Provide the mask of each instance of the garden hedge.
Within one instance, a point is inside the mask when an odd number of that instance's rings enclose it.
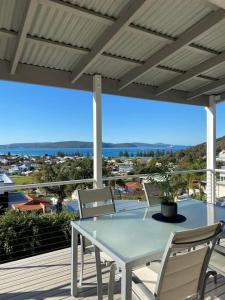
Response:
[[[70,246],[71,240],[71,228],[70,221],[73,220],[78,219],[78,213],[64,212],[48,214],[24,213],[13,211],[9,211],[0,217],[0,263],[18,259],[25,257],[60,249]]]

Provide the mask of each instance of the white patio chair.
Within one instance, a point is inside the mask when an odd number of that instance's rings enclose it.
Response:
[[[216,244],[213,252],[212,253],[211,258],[209,262],[209,269],[210,269],[207,273],[207,278],[212,275],[214,278],[215,284],[217,281],[217,275],[219,274],[223,276],[225,276],[225,239],[221,240]]]
[[[101,189],[83,190],[78,190],[77,192],[78,196],[79,212],[81,219],[93,217],[97,217],[106,214],[111,214],[115,213],[115,206],[113,197],[112,192],[110,187],[105,187]],[[79,282],[81,286],[82,285],[84,266],[84,254],[89,251],[93,253],[95,249],[91,243],[86,239],[82,236],[80,236],[81,248],[81,261],[80,278]],[[112,258],[105,253],[100,251],[100,259],[103,263],[111,265],[113,261]],[[113,273],[114,269],[113,267],[110,273]],[[98,263],[97,258],[96,259],[96,263]]]
[[[223,225],[222,223],[212,225],[201,228],[180,232],[172,233],[170,237],[163,256],[162,262],[155,262],[147,266],[141,267],[133,271],[133,278],[132,289],[137,298],[143,300],[164,300],[203,299],[205,284],[206,272],[211,254],[216,242],[221,234]]]
[[[163,193],[162,191],[157,184],[150,182],[144,182],[143,185],[146,199],[149,206],[158,205],[156,204],[161,204],[162,200]]]

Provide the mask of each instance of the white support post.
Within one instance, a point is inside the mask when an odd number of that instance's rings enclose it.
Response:
[[[206,188],[207,196],[207,202],[212,203],[216,202],[215,201],[215,193],[216,183],[215,179],[216,159],[216,107],[215,96],[213,95],[209,97],[209,105],[206,109],[207,115],[207,169],[211,170],[207,172],[207,184]]]
[[[102,114],[101,93],[101,75],[94,75],[93,78],[93,151],[94,153],[93,157],[94,187],[97,188],[102,188],[103,184],[102,183]]]

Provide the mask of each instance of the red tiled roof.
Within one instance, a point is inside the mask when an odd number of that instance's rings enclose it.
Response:
[[[126,185],[127,188],[130,189],[135,190],[139,189],[139,190],[143,188],[142,184],[138,182],[127,182]]]

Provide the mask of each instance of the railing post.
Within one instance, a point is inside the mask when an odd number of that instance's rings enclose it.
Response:
[[[94,187],[96,188],[100,188],[103,186],[102,181],[102,113],[101,92],[101,75],[94,75],[93,78],[93,155],[93,163],[94,183]]]
[[[216,109],[215,96],[213,96],[215,95],[209,96],[209,105],[206,109],[207,115],[207,169],[209,169],[209,171],[207,171],[207,183],[206,187],[207,197],[207,202],[212,203],[216,202],[215,201],[216,181],[215,175],[216,163]]]

